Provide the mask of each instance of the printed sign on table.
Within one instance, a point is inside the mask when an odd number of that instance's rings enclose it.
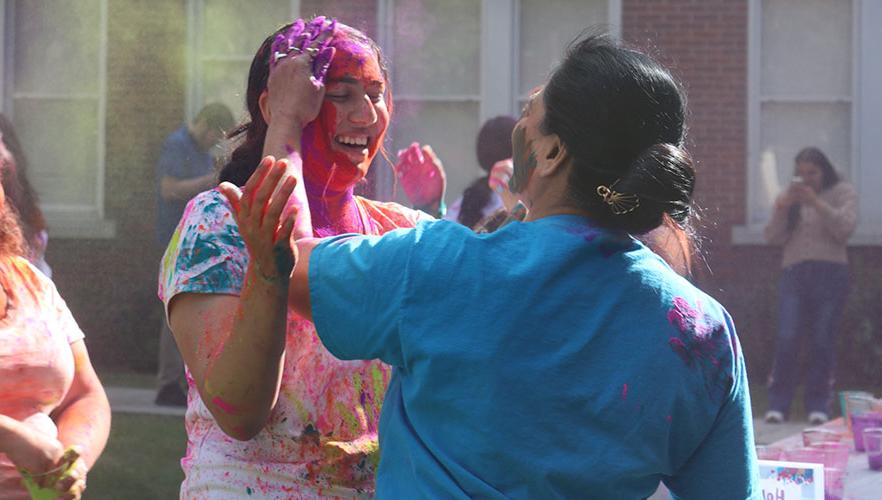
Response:
[[[761,499],[766,500],[824,500],[824,473],[822,464],[779,461],[759,460]]]

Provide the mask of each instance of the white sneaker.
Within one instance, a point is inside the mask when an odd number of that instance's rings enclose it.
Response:
[[[809,414],[808,420],[811,425],[821,425],[826,423],[830,420],[828,416],[825,412],[814,411]]]
[[[772,410],[773,411],[768,411],[765,415],[765,422],[772,424],[776,424],[780,423],[784,420],[784,416],[781,412]]]

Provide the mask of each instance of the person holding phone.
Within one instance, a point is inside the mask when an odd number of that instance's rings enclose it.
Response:
[[[849,287],[848,263],[846,245],[857,224],[857,194],[852,185],[842,180],[825,154],[819,148],[807,147],[795,156],[795,173],[792,183],[776,199],[771,219],[765,229],[766,241],[782,246],[782,272],[780,280],[779,325],[774,363],[769,382],[769,409],[765,416],[767,423],[779,423],[787,418],[796,388],[799,384],[798,363],[800,348],[807,344],[810,365],[805,378],[805,405],[810,423],[819,424],[828,421],[834,379],[836,336]]]

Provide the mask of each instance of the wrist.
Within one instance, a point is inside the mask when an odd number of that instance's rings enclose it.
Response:
[[[268,288],[275,291],[287,293],[287,290],[290,279],[290,275],[284,275],[275,271],[266,271],[258,263],[249,264],[246,275],[250,284],[259,286],[263,288]]]

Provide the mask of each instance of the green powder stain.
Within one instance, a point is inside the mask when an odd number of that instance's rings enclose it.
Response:
[[[250,497],[253,493],[253,491],[250,487],[246,487],[246,492]]]
[[[359,428],[358,422],[354,414],[341,402],[337,402],[335,406],[340,415],[353,433],[357,432]]]

